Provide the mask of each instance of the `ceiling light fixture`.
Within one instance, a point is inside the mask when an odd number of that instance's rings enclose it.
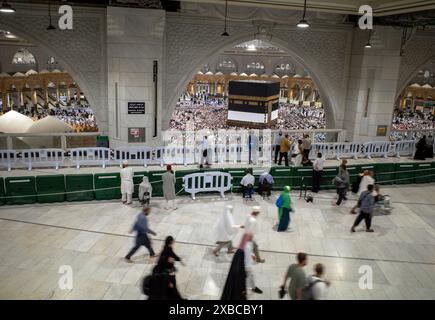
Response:
[[[0,8],[0,12],[3,13],[15,13],[16,10],[9,4],[8,5],[7,1],[3,1],[1,6]]]
[[[227,6],[228,2],[229,1],[225,0],[225,17],[224,32],[220,35],[223,36],[229,36],[229,35],[226,28],[227,18]]]
[[[302,19],[301,19],[297,25],[297,27],[302,28],[308,28],[310,26],[308,22],[305,20],[306,10],[306,0],[304,0],[304,10]]]
[[[49,15],[49,27],[48,25],[47,30],[56,30],[56,28],[52,25],[51,12],[51,1],[49,1],[48,11]]]
[[[371,39],[372,32],[370,29],[369,36],[368,40],[365,46],[363,47],[368,48],[372,48]]]
[[[248,46],[246,50],[249,51],[256,51],[257,49],[255,45],[256,44],[252,44],[248,45]]]

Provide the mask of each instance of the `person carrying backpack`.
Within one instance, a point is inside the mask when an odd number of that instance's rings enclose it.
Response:
[[[314,266],[314,270],[315,274],[308,277],[307,281],[307,285],[302,289],[302,300],[324,300],[326,296],[327,289],[330,285],[330,282],[324,279],[323,280],[324,268],[323,264],[319,263]]]

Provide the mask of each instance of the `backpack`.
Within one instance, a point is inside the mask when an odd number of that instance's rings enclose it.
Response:
[[[313,289],[314,285],[320,282],[325,282],[323,281],[318,279],[316,280],[311,282],[302,289],[302,300],[314,300],[313,293]]]
[[[152,276],[153,275],[149,275],[145,277],[144,276],[142,287],[143,294],[149,296],[151,292]]]
[[[276,206],[279,208],[281,208],[283,203],[283,197],[281,195],[277,198],[276,202]]]

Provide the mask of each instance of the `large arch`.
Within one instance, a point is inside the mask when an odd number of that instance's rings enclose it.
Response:
[[[19,14],[1,16],[0,28],[10,31],[17,36],[40,47],[49,55],[55,58],[79,85],[81,90],[86,96],[95,113],[99,128],[106,132],[108,128],[107,110],[106,61],[105,36],[105,11],[100,9],[84,10],[74,7],[74,29],[65,31],[58,30],[46,31],[46,7],[36,5],[22,5],[16,8]],[[56,25],[57,13],[54,13],[54,21]],[[93,28],[92,32],[88,31]]]
[[[344,111],[345,85],[347,73],[346,62],[351,36],[351,29],[339,29],[334,32],[328,32],[317,35],[320,30],[304,31],[286,28],[270,30],[271,37],[267,39],[268,42],[284,50],[309,72],[322,97],[327,115],[328,127],[336,127],[342,125]],[[167,53],[166,52],[167,65],[165,91],[166,93],[162,121],[162,129],[168,129],[169,121],[178,98],[201,65],[212,59],[216,59],[223,51],[232,47],[237,44],[253,39],[253,24],[230,29],[231,37],[220,37],[221,26],[213,25],[189,26],[185,23],[168,20]],[[174,53],[182,51],[180,47],[171,43],[172,28],[177,34],[177,43],[183,42],[187,53],[182,67],[173,66],[173,63],[180,60]],[[184,32],[191,34],[195,33],[195,41],[191,40],[186,42],[182,41]],[[292,40],[283,38],[282,34],[292,35]],[[330,60],[325,62],[325,57]]]

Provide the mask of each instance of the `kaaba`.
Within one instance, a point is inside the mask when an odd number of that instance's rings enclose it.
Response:
[[[275,123],[278,117],[279,101],[280,83],[271,81],[247,80],[229,81],[228,94],[228,109],[227,124],[231,126],[236,126],[252,128],[268,128]]]

